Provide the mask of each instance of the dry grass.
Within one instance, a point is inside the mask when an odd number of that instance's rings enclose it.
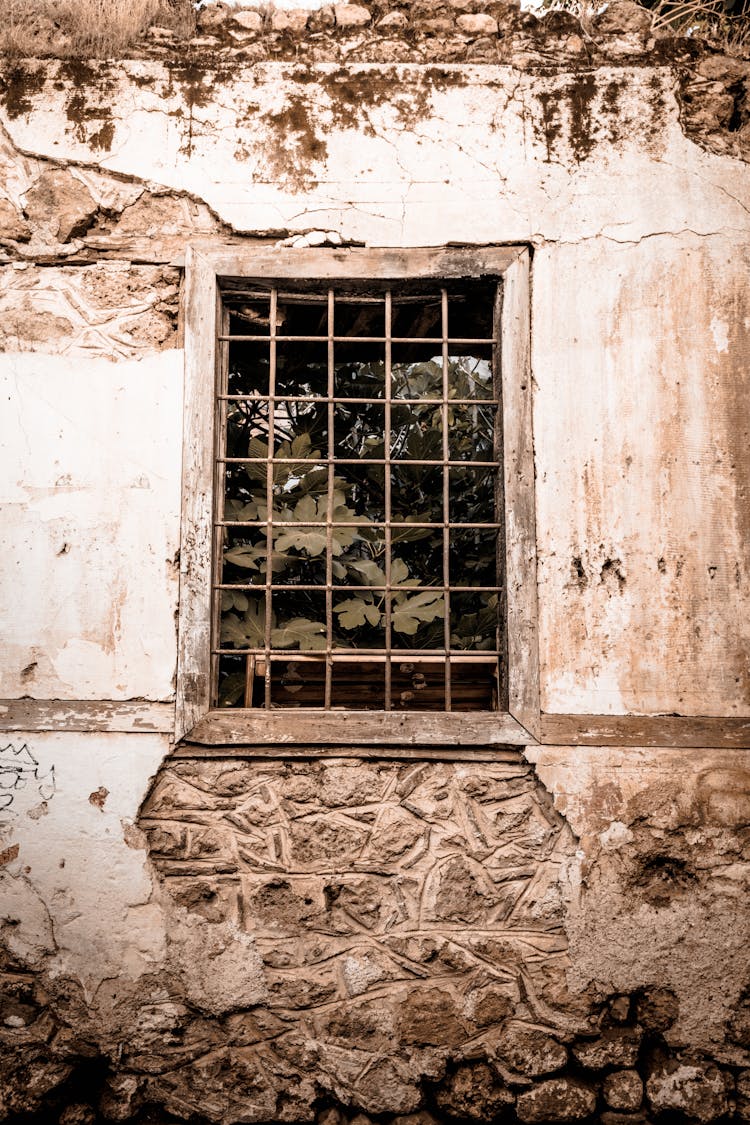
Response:
[[[196,26],[193,0],[7,0],[5,25],[0,35],[0,52],[13,55],[34,54],[54,54],[99,57],[120,55],[135,42],[148,26],[156,23],[189,37]]]
[[[732,15],[727,12],[724,0],[661,0],[652,9],[654,30],[663,33],[698,36],[711,40],[729,53],[738,54],[747,52],[750,47],[750,14],[740,14]]]
[[[638,0],[652,16],[652,26],[655,34],[704,38],[728,54],[747,55],[750,50],[750,4],[742,14],[729,14],[725,0]],[[578,17],[586,31],[592,32],[592,19],[606,7],[606,0],[542,0],[540,7],[543,12],[563,9]]]

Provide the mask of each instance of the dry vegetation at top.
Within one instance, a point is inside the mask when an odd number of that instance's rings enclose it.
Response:
[[[652,14],[652,25],[655,35],[689,36],[703,38],[730,54],[747,54],[750,50],[750,0],[636,0]],[[591,18],[605,5],[601,0],[542,0],[542,11],[566,10],[581,20],[582,25],[586,31]]]
[[[153,24],[168,28],[186,39],[194,35],[196,26],[196,0],[6,0],[4,27],[0,31],[0,54],[20,56],[40,54],[40,43],[46,44],[42,54],[54,56],[108,57],[122,55]],[[747,55],[750,50],[750,0],[638,0],[652,15],[655,35],[700,36],[730,54]],[[607,4],[602,0],[542,0],[539,13],[564,9],[579,18],[586,34],[591,17]],[[260,6],[261,13],[269,14],[275,8],[272,2]],[[306,7],[305,0],[299,0],[299,7]]]
[[[183,33],[187,37],[193,34],[195,26],[195,12],[192,0],[9,0],[6,9],[5,25],[0,35],[0,51],[7,54],[22,55],[37,52],[41,38],[47,40],[50,54],[90,56],[97,57],[119,54],[137,40],[147,27],[155,23]]]

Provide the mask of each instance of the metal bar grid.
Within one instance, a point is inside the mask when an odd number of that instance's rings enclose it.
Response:
[[[441,406],[442,424],[443,530],[442,534],[443,542],[443,580],[445,589],[444,628],[445,663],[444,673],[445,711],[451,711],[452,693],[450,650],[451,638],[450,587],[450,459],[448,427],[449,377],[449,361],[448,324],[449,310],[447,289],[443,288],[441,292],[442,358],[442,371],[443,401]]]
[[[392,636],[392,600],[390,595],[392,578],[392,501],[391,459],[392,397],[392,344],[391,340],[392,318],[392,292],[388,289],[385,299],[385,371],[384,448],[385,456],[384,483],[385,549],[385,572],[386,588],[384,596],[385,606],[385,617],[384,622],[386,655],[384,673],[384,709],[390,712],[392,700],[392,667],[391,658]]]
[[[228,376],[229,346],[225,343],[220,343],[217,350],[215,379],[218,405],[214,420],[214,442],[220,458],[226,451],[227,417],[227,403],[221,399],[227,390]],[[217,456],[214,468],[214,484],[215,512],[218,512],[219,520],[214,519],[212,532],[213,542],[213,581],[215,587],[221,576],[221,564],[223,543],[226,532],[219,521],[224,519],[225,491],[223,485],[221,464]],[[217,700],[216,696],[219,675],[218,660],[213,651],[213,646],[221,634],[221,596],[214,593],[213,598],[211,620],[211,635],[213,639],[211,658],[211,678],[212,704],[216,706]],[[222,331],[226,331],[228,324],[228,313],[222,305],[220,296],[217,292],[216,311],[217,321],[222,327]]]
[[[477,585],[467,586],[454,585],[450,587],[445,587],[438,585],[419,585],[399,584],[398,588],[399,592],[424,592],[428,590],[437,591],[448,589],[455,591],[468,593],[485,592],[499,592],[504,588],[498,585],[486,586]],[[362,591],[375,592],[385,592],[389,588],[384,585],[337,584],[333,583],[330,587],[332,591],[349,593]],[[288,584],[274,583],[273,588],[274,592],[283,591],[320,592],[327,588],[322,584]],[[215,590],[229,590],[263,592],[265,583],[258,584],[216,583]]]
[[[360,466],[385,465],[395,462],[402,467],[409,466],[441,466],[445,463],[442,459],[432,460],[405,458],[344,458],[338,457],[334,459],[336,465],[355,465]],[[308,464],[313,465],[325,465],[329,459],[325,457],[314,458],[292,457],[286,458],[274,458],[276,464],[291,466]],[[448,461],[449,468],[497,468],[497,461],[465,461]],[[268,458],[252,457],[225,457],[216,459],[221,463],[228,464],[265,464]]]
[[[278,343],[313,343],[328,344],[329,336],[307,335],[284,335],[238,334],[236,335],[222,335],[218,337],[220,342],[245,342],[268,343],[272,338]],[[390,341],[391,345],[397,344],[420,345],[435,345],[438,350],[442,347],[443,341],[442,337],[393,337]],[[386,336],[333,336],[333,343],[360,344],[386,344]],[[463,338],[455,337],[448,340],[449,345],[472,346],[491,346],[498,342],[492,337]]]
[[[275,400],[276,378],[276,345],[275,332],[277,324],[277,290],[273,289],[270,295],[269,322],[269,381],[268,454],[266,489],[267,512],[271,512],[273,505]],[[272,609],[273,561],[273,523],[269,520],[266,526],[266,557],[267,561],[264,633],[265,672],[264,681],[264,707],[270,709],[272,701],[272,679],[270,658],[273,620]]]
[[[417,658],[422,659],[430,656],[444,664],[446,655],[443,649],[424,649],[392,648],[391,652],[392,660],[407,661]],[[331,659],[344,659],[353,654],[361,656],[375,656],[385,659],[386,654],[384,648],[370,648],[337,646],[331,653]],[[274,648],[270,654],[271,658],[297,658],[315,655],[298,649]],[[214,654],[227,656],[258,655],[259,650],[252,648],[217,648],[212,650]],[[465,649],[450,649],[448,653],[452,660],[468,658],[470,654]],[[496,657],[502,655],[501,649],[481,649],[481,658]],[[322,661],[328,657],[322,652],[318,658]]]
[[[235,401],[246,401],[260,403],[268,402],[272,396],[275,402],[313,404],[319,405],[332,401],[336,404],[355,405],[385,405],[385,398],[345,396],[311,395],[296,396],[284,395],[269,396],[257,394],[235,394],[219,395],[218,400]],[[391,401],[398,406],[424,406],[429,405],[442,406],[443,398],[393,397]],[[450,406],[495,407],[501,405],[498,399],[468,399],[450,398]]]
[[[274,527],[305,528],[324,528],[328,525],[322,520],[287,521],[277,520],[256,520],[254,521],[218,521],[218,526],[249,528],[263,527],[272,522]],[[364,515],[358,520],[336,521],[335,526],[341,528],[350,528],[387,529],[387,524],[383,521],[368,520]],[[389,528],[408,529],[440,529],[446,526],[445,522],[392,521]],[[497,522],[464,522],[450,521],[447,526],[452,530],[471,529],[499,529],[502,525]]]
[[[322,294],[277,290],[278,299],[288,304],[324,304],[328,298]],[[438,302],[440,298],[439,293],[432,294],[426,293],[415,294],[398,293],[392,302],[398,306],[421,305]],[[270,290],[244,290],[227,287],[224,291],[224,300],[228,304],[235,298],[268,302]],[[371,297],[366,294],[337,294],[336,298],[337,304],[374,305],[384,305],[384,296]]]
[[[227,529],[266,528],[266,575],[263,584],[221,582],[221,550],[217,551],[217,572],[213,587],[217,607],[225,590],[265,593],[263,648],[212,645],[215,687],[220,657],[247,657],[247,686],[244,706],[252,706],[252,678],[257,674],[264,679],[264,707],[274,707],[272,664],[291,659],[325,662],[324,709],[332,709],[333,664],[341,661],[376,658],[384,664],[384,710],[392,709],[391,662],[417,659],[443,663],[445,711],[452,710],[452,661],[488,663],[503,654],[497,641],[495,648],[475,653],[451,646],[451,593],[501,593],[503,586],[452,586],[450,570],[451,531],[476,529],[497,531],[503,526],[498,520],[466,523],[451,519],[451,470],[499,469],[498,459],[483,461],[451,460],[449,412],[456,405],[496,411],[498,398],[450,398],[451,345],[496,345],[496,337],[449,337],[449,293],[444,287],[440,294],[441,338],[392,336],[393,305],[404,303],[389,290],[384,295],[384,336],[340,336],[335,333],[335,304],[363,304],[358,296],[345,301],[330,288],[313,303],[326,307],[327,335],[279,335],[278,303],[280,292],[276,287],[263,296],[269,307],[269,335],[235,335],[228,332],[226,305],[219,340],[224,357],[223,378],[216,390],[223,432],[217,444],[216,471],[219,477],[228,465],[266,465],[265,493],[268,512],[273,513],[275,468],[309,465],[326,469],[326,520],[285,521],[276,519],[228,520],[224,509],[225,489],[220,481],[221,505],[213,527],[222,544]],[[284,591],[311,591],[325,594],[325,652],[320,654],[273,646],[274,595]],[[442,592],[444,599],[443,650],[393,648],[392,613],[394,592],[423,592],[428,589]],[[343,585],[333,581],[333,535],[336,528],[364,528],[384,530],[385,547],[383,559],[385,585]],[[274,583],[272,566],[275,528],[321,528],[325,533],[325,583]],[[442,468],[442,522],[393,521],[391,471],[394,466]],[[327,455],[323,457],[279,457],[275,455],[276,409],[278,403],[314,404],[327,407]],[[359,591],[383,593],[384,648],[366,648],[335,643],[333,593]],[[393,532],[399,530],[438,529],[442,531],[442,584],[392,584]],[[384,519],[334,520],[334,478],[336,466],[384,467]],[[392,413],[394,406],[439,406],[442,424],[441,459],[396,458],[391,453]],[[442,375],[441,398],[395,398],[393,394],[393,344],[434,344],[440,351]],[[336,344],[383,343],[385,356],[384,393],[382,399],[336,394]],[[278,343],[326,343],[327,388],[325,395],[286,395],[277,393]],[[358,405],[383,406],[384,456],[379,458],[335,456],[336,405],[347,407]],[[264,457],[228,457],[226,446],[226,410],[232,402],[255,402],[267,407],[268,454]],[[229,345],[236,340],[268,344],[268,394],[229,394]],[[423,295],[409,303],[426,303]]]
[[[324,706],[326,710],[330,709],[332,693],[332,664],[331,655],[333,647],[333,575],[332,571],[333,559],[333,549],[334,475],[335,470],[334,457],[335,444],[334,435],[335,405],[334,401],[335,351],[334,319],[335,313],[334,291],[329,288],[327,298],[327,312],[328,344],[327,348],[328,384],[327,388],[328,436],[327,488],[326,509],[326,662],[324,696]]]

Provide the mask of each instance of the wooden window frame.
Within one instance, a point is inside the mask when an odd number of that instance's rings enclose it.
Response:
[[[535,512],[530,357],[530,254],[524,246],[481,246],[465,248],[366,249],[226,248],[192,245],[186,254],[183,476],[175,740],[211,746],[278,747],[300,745],[401,745],[483,747],[518,746],[536,742],[540,733],[539,674]],[[211,645],[212,529],[215,494],[214,453],[218,442],[215,391],[222,306],[220,281],[246,277],[281,284],[297,280],[336,281],[495,278],[502,283],[500,318],[500,389],[503,449],[505,606],[504,611],[508,709],[489,712],[399,712],[348,710],[211,708]]]

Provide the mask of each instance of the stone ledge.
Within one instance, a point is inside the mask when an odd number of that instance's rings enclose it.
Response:
[[[631,63],[690,62],[699,56],[718,52],[701,40],[653,34],[650,13],[633,0],[613,0],[605,11],[583,22],[565,10],[551,10],[541,18],[520,8],[519,0],[414,0],[378,0],[373,4],[337,3],[316,10],[292,9],[233,8],[221,0],[215,0],[200,11],[192,39],[168,27],[152,25],[128,51],[128,57],[189,58],[209,64],[215,56],[253,63],[273,59],[307,62],[450,62],[509,63],[523,69],[581,66],[588,69],[605,64]],[[73,53],[60,48],[59,40],[41,26],[29,56],[52,57]]]

